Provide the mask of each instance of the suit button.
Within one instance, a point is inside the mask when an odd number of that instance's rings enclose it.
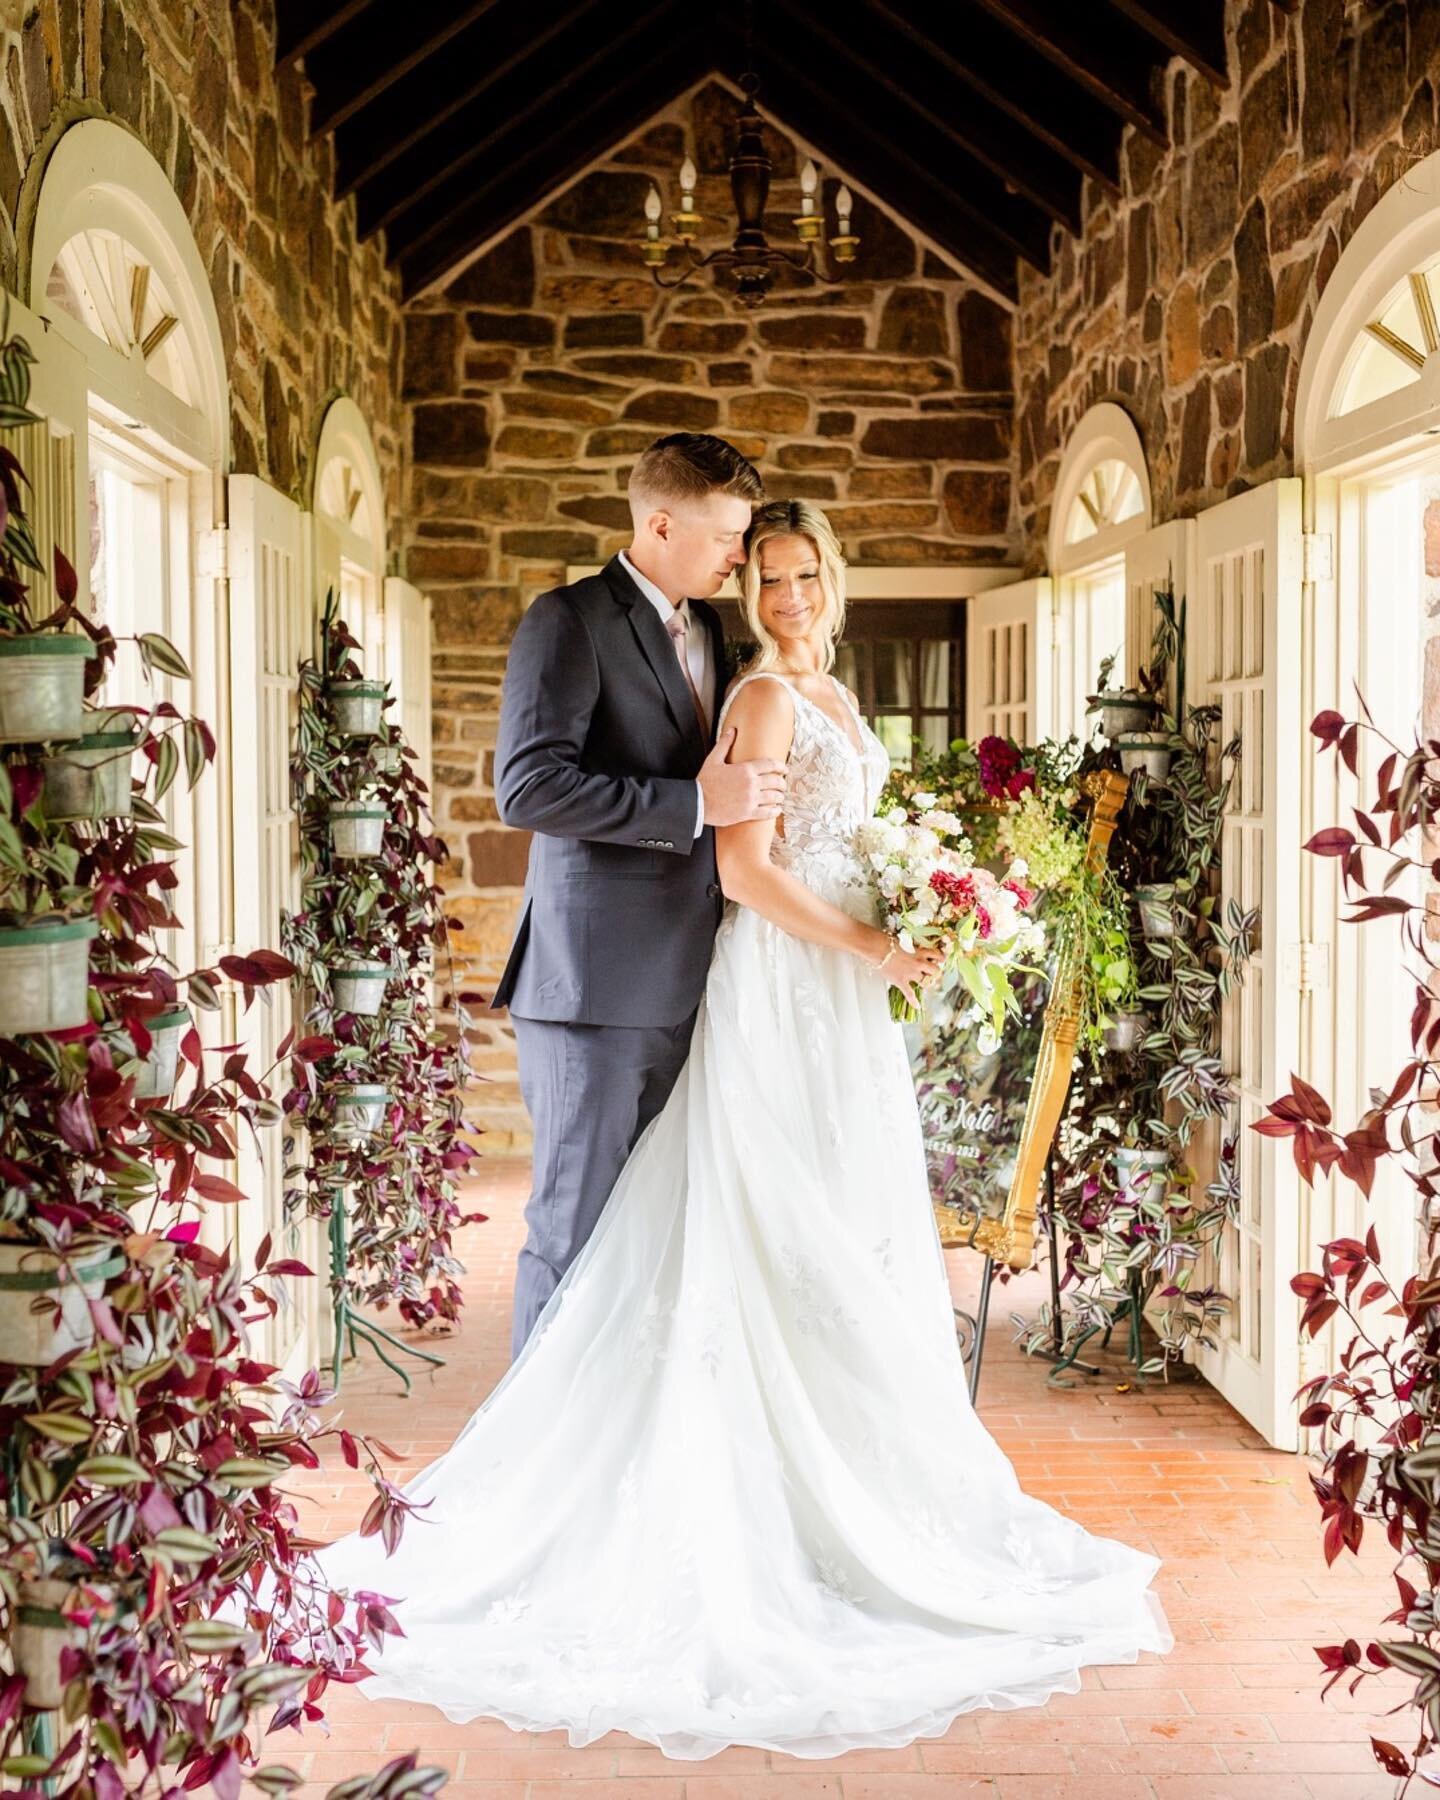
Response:
[[[667,849],[667,850],[675,848],[672,842],[667,840],[663,842],[663,844],[659,846]]]
[[[639,841],[641,847],[652,847],[652,840],[643,839]]]
[[[706,892],[708,897],[712,899],[716,899],[720,897],[721,890],[718,884],[712,883],[707,886]]]

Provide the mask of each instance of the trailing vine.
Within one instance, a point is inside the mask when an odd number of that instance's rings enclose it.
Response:
[[[301,832],[301,908],[286,919],[281,941],[297,969],[297,991],[311,1048],[310,1077],[286,1098],[292,1150],[287,1171],[287,1207],[329,1221],[343,1191],[348,1231],[332,1279],[353,1304],[395,1308],[411,1327],[457,1320],[462,1302],[452,1231],[486,1215],[461,1212],[456,1186],[476,1152],[466,1140],[462,1098],[468,1073],[466,995],[456,994],[443,896],[431,873],[447,853],[430,826],[426,788],[398,726],[379,718],[376,736],[355,736],[343,728],[340,696],[362,679],[357,642],[333,612],[333,594],[325,611],[326,663],[302,663],[292,785]],[[335,810],[374,814],[375,854],[340,857],[334,848]],[[383,978],[383,999],[372,1013],[349,1009],[335,972],[369,965]],[[374,1132],[344,1130],[352,1083],[377,1089]],[[437,957],[446,1001],[443,1015],[434,1002]]]

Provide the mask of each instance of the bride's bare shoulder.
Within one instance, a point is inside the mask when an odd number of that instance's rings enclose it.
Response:
[[[758,671],[754,671],[747,675],[743,673],[732,686],[726,701],[724,724],[737,730],[737,744],[731,758],[738,760],[756,754],[780,755],[788,747],[793,735],[795,706],[793,695],[784,679]]]

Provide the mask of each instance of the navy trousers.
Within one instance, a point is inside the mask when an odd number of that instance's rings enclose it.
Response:
[[[512,1357],[520,1351],[561,1278],[588,1239],[636,1140],[663,1108],[685,1063],[695,1022],[694,1012],[676,1026],[612,1026],[543,1021],[511,1015],[517,1041],[521,1090],[532,1124],[535,1151],[532,1190],[526,1208],[527,1238],[517,1264],[512,1332]]]

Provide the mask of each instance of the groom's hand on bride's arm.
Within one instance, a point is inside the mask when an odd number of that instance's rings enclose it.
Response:
[[[702,766],[698,779],[703,799],[703,823],[718,827],[777,817],[781,813],[785,779],[785,765],[767,756],[733,763],[726,760],[738,734],[732,726],[724,731]]]

